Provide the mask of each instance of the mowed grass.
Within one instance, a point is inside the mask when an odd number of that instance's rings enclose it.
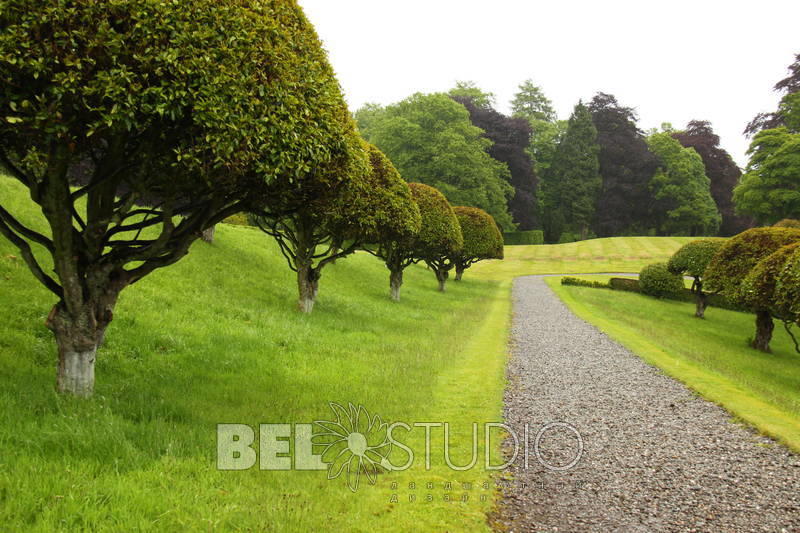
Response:
[[[665,261],[684,244],[696,239],[695,237],[616,237],[590,240],[564,244],[525,246],[505,246],[505,261],[487,261],[476,264],[467,272],[486,279],[512,279],[518,276],[538,274],[598,273],[639,272],[643,266],[651,263]]]
[[[784,443],[796,451],[800,451],[800,357],[782,326],[776,323],[771,355],[751,349],[748,344],[754,333],[754,315],[709,307],[704,320],[693,318],[694,304],[656,299],[633,293],[560,285],[559,278],[551,278],[546,281],[575,314],[594,325],[647,361],[758,429]]]
[[[479,466],[461,473],[443,467],[442,428],[433,428],[432,470],[424,469],[423,429],[415,428],[405,440],[417,454],[411,470],[381,475],[372,487],[363,478],[356,494],[347,489],[344,476],[329,482],[325,472],[221,471],[216,470],[216,424],[309,423],[334,417],[327,402],[359,404],[389,422],[450,422],[454,462],[465,464],[471,454],[471,422],[501,421],[510,301],[509,284],[468,275],[462,283],[448,283],[448,293],[437,293],[434,275],[420,266],[408,269],[399,305],[388,299],[388,272],[380,261],[360,253],[324,270],[317,307],[309,317],[295,311],[296,281],[271,240],[257,230],[220,224],[214,245],[196,242],[187,258],[123,291],[97,363],[96,395],[87,401],[61,397],[54,392],[56,357],[54,339],[43,324],[55,298],[36,283],[12,245],[0,238],[0,529],[14,531],[92,530],[97,531],[161,530],[338,531],[478,531],[487,529],[486,514],[493,504],[494,489],[480,486],[492,479],[482,466],[483,442],[479,447]],[[40,228],[41,222],[17,183],[0,177],[0,198],[14,198],[18,217]],[[491,450],[496,457],[498,437]]]

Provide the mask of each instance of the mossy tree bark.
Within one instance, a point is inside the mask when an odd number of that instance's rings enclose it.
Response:
[[[770,344],[774,329],[774,323],[771,315],[768,311],[760,310],[756,312],[756,333],[752,345],[752,347],[758,350],[769,353],[770,351]]]

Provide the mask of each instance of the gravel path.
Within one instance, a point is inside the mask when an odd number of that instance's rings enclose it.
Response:
[[[505,498],[492,522],[499,528],[514,531],[596,531],[600,532],[693,531],[733,532],[743,531],[800,532],[800,458],[783,447],[733,422],[725,410],[700,398],[572,314],[538,276],[518,278],[514,285],[513,356],[508,369],[509,386],[505,396],[505,416],[522,443],[525,423],[529,425],[528,468],[524,468],[524,453],[520,451],[504,490]],[[533,451],[537,435],[541,461],[553,467],[567,466],[579,453],[580,439],[565,425],[539,432],[549,422],[568,422],[578,431],[584,448],[577,465],[566,471],[545,469]],[[510,455],[513,446],[508,440],[505,447]]]

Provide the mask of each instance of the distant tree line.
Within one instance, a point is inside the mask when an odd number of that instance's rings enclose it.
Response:
[[[589,238],[625,235],[733,235],[755,224],[751,217],[736,212],[732,196],[742,174],[730,155],[720,147],[719,140],[708,121],[693,120],[681,131],[665,123],[660,131],[643,132],[638,128],[635,110],[621,105],[613,95],[598,92],[588,103],[578,102],[568,120],[558,120],[551,102],[540,88],[529,79],[521,84],[511,103],[511,117],[496,111],[496,97],[469,82],[460,82],[447,94],[417,94],[390,106],[366,105],[354,114],[362,134],[387,154],[404,176],[425,176],[425,182],[440,189],[452,202],[483,208],[492,215],[504,231],[543,229],[547,242],[564,242]]]

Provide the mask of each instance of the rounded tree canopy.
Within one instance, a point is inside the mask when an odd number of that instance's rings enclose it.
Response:
[[[781,309],[776,300],[777,295],[776,288],[779,277],[790,259],[800,247],[800,241],[796,243],[784,246],[761,260],[756,265],[748,274],[743,281],[739,290],[743,304],[755,310],[769,310],[781,318],[788,318],[788,309]]]
[[[731,301],[741,301],[738,291],[743,280],[756,265],[761,260],[784,246],[800,241],[800,229],[767,227],[750,229],[728,240],[714,257],[706,270],[705,281],[708,289],[724,292]]]
[[[176,189],[186,191],[206,190],[226,195],[252,190],[254,185],[281,179],[292,181],[330,164],[339,165],[349,157],[347,110],[338,84],[315,31],[294,0],[196,0],[191,3],[120,0],[113,2],[42,2],[31,0],[4,0],[0,14],[0,103],[4,109],[0,125],[0,148],[17,165],[32,174],[41,173],[53,145],[67,146],[69,175],[87,174],[86,168],[112,152],[122,164],[121,178],[134,190],[164,198]]]
[[[800,228],[800,220],[794,219],[783,219],[773,225],[773,227]]]
[[[421,226],[420,210],[413,198],[410,187],[402,178],[389,159],[375,146],[362,140],[362,146],[368,158],[369,168],[364,176],[347,183],[341,199],[342,209],[341,218],[352,227],[353,237],[374,244],[386,242],[409,242],[419,233]]]
[[[463,261],[475,261],[485,259],[503,259],[504,244],[503,237],[492,216],[480,208],[459,206],[453,208],[461,228],[464,244],[462,249],[457,255]]]
[[[709,264],[715,255],[722,247],[725,241],[718,239],[703,239],[690,242],[680,248],[669,260],[668,265],[670,272],[680,275],[686,275],[698,278],[703,276]]]
[[[774,311],[783,318],[788,319],[793,319],[800,324],[800,246],[796,246],[785,262],[777,277],[773,299]]]
[[[436,189],[430,186],[418,183],[410,183],[409,186],[413,197],[419,208],[422,222],[420,231],[414,245],[414,254],[421,259],[436,259],[443,256],[448,256],[462,249],[464,242],[458,220],[451,206],[444,195]]]

